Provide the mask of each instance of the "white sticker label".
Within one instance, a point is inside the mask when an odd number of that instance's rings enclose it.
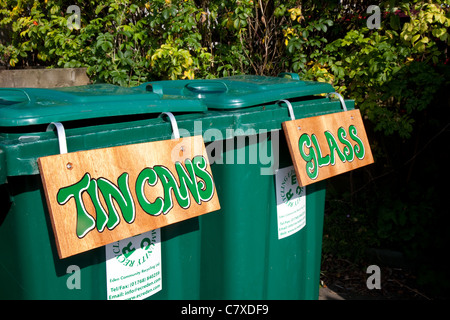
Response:
[[[106,252],[106,256],[107,300],[113,300],[144,299],[156,293],[162,289],[161,256],[160,229],[156,229],[139,235],[111,243],[105,246]]]
[[[279,169],[276,174],[276,184],[278,233],[278,240],[289,236],[301,230],[306,224],[306,188],[299,186],[297,181],[294,166]]]

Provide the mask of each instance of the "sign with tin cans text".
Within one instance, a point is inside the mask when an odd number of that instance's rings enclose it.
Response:
[[[60,258],[66,257],[174,223],[220,209],[218,198],[202,136],[186,137],[186,138],[152,142],[69,153],[39,158],[38,163]]]

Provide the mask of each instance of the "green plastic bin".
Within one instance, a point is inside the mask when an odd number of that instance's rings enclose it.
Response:
[[[297,74],[284,74],[280,77],[238,76],[209,80],[183,80],[158,82],[165,94],[186,97],[196,97],[205,102],[209,111],[201,123],[201,133],[190,123],[185,127],[190,134],[204,134],[210,154],[211,165],[221,204],[221,211],[200,217],[201,236],[201,299],[318,299],[325,192],[325,182],[314,183],[306,188],[306,224],[301,230],[280,239],[278,233],[276,186],[277,168],[287,172],[290,180],[295,173],[284,135],[281,129],[281,123],[290,119],[286,102],[281,100],[288,100],[292,106],[296,119],[343,111],[340,101],[331,101],[325,94],[334,92],[332,86],[326,83],[300,81]],[[347,108],[354,109],[354,101],[346,101]]]
[[[37,164],[37,158],[59,153],[56,132],[46,132],[49,122],[60,122],[64,124],[69,152],[169,139],[172,135],[171,123],[159,116],[161,112],[173,112],[182,136],[202,134],[213,162],[211,166],[222,210],[161,228],[162,289],[148,299],[317,299],[318,295],[325,190],[323,181],[306,188],[306,225],[299,232],[278,240],[275,171],[292,165],[280,123],[290,119],[286,105],[278,100],[290,100],[296,119],[341,111],[341,103],[322,95],[334,91],[329,84],[300,81],[295,74],[292,78],[251,76],[241,76],[209,80],[188,80],[149,82],[134,88],[122,88],[110,85],[93,85],[60,89],[0,89],[0,194],[2,205],[0,219],[0,298],[23,299],[107,299],[105,248],[99,248],[64,259],[58,257]],[[74,264],[80,268],[81,289],[70,289],[71,268]],[[251,158],[255,151],[267,155]],[[354,107],[353,101],[346,101],[349,109]]]
[[[36,158],[59,153],[57,133],[46,131],[49,123],[57,121],[64,125],[69,152],[137,143],[171,138],[172,130],[170,123],[159,116],[161,112],[168,111],[183,113],[206,111],[206,107],[199,100],[167,97],[163,97],[161,90],[157,85],[143,88],[123,88],[111,85],[91,85],[57,89],[0,89],[0,195],[1,199],[0,218],[0,299],[107,299],[106,249],[102,247],[63,259],[59,260]],[[150,299],[199,299],[200,263],[200,244],[199,222],[196,218],[161,228],[162,290],[151,296]],[[70,278],[75,276],[74,267],[78,269],[78,283]]]

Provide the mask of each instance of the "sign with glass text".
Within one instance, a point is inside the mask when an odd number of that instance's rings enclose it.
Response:
[[[202,136],[184,138],[75,152],[39,158],[38,162],[59,256],[63,258],[174,223],[220,209],[220,206]]]
[[[359,109],[337,113],[289,121],[282,123],[283,127],[300,186],[305,186],[360,167],[370,164],[374,162],[370,147]]]

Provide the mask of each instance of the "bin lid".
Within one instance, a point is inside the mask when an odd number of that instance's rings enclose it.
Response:
[[[331,85],[327,83],[297,80],[291,78],[248,75],[241,75],[221,78],[217,79],[199,80],[178,80],[151,82],[149,84],[157,84],[163,88],[164,94],[168,94],[189,97],[196,97],[203,100],[209,109],[234,109],[253,106],[278,100],[311,96],[335,91]]]
[[[58,121],[67,121],[140,114],[145,114],[167,112],[193,112],[206,111],[207,107],[199,100],[195,98],[184,97],[164,96],[161,88],[157,85],[149,85],[130,88],[107,84],[95,84],[90,85],[50,89],[32,88],[0,88],[0,126],[6,127],[42,124]]]

